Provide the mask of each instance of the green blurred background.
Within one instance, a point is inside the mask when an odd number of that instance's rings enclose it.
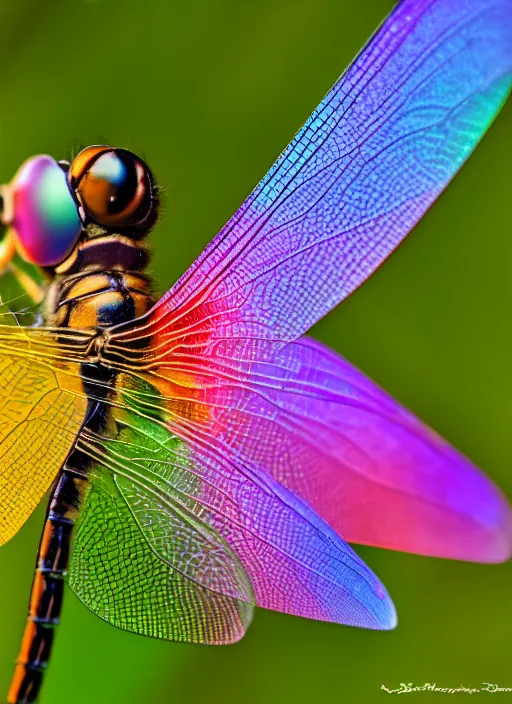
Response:
[[[0,181],[8,180],[23,159],[41,151],[63,159],[89,143],[105,142],[129,148],[147,158],[165,189],[164,215],[153,237],[156,255],[152,268],[162,290],[169,287],[229,217],[393,4],[390,0],[245,0],[3,0],[0,6],[1,47]],[[387,697],[380,684],[437,682],[439,686],[477,686],[484,681],[512,687],[510,662],[512,565],[483,566],[430,559],[363,548],[358,551],[386,583],[399,612],[399,627],[392,633],[366,632],[257,610],[247,637],[237,645],[218,649],[158,642],[117,631],[90,614],[68,590],[52,664],[41,699],[42,704],[137,704],[146,702],[273,703],[290,702],[375,702]],[[347,356],[468,455],[512,496],[511,445],[512,345],[511,224],[512,105],[510,101],[467,166],[405,244],[365,286],[316,327],[314,334]],[[41,508],[15,539],[0,551],[0,691],[6,691],[24,622],[35,553],[43,516]]]

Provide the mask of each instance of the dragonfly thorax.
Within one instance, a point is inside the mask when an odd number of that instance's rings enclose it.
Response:
[[[71,327],[81,329],[106,327],[137,318],[147,312],[154,302],[150,279],[144,272],[149,257],[147,249],[142,241],[115,234],[99,234],[80,243],[68,258],[57,268],[47,296],[44,314],[47,324],[60,327]]]

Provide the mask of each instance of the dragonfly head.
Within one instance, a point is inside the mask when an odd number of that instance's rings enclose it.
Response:
[[[40,267],[56,267],[68,257],[81,239],[87,236],[87,227],[91,224],[98,225],[103,233],[121,233],[135,239],[144,237],[156,220],[156,192],[154,180],[149,167],[138,157],[128,150],[104,146],[92,146],[81,151],[72,162],[58,162],[48,155],[34,156],[23,163],[10,184],[0,187],[0,221],[9,228],[0,246],[0,271],[5,268],[16,252],[25,260]]]

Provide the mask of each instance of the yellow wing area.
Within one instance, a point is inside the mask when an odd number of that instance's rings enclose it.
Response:
[[[5,543],[20,529],[47,491],[71,449],[85,417],[88,401],[82,390],[78,361],[59,360],[59,347],[56,340],[41,344],[41,331],[0,326],[0,544]]]

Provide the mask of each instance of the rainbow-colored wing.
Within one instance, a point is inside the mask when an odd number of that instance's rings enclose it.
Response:
[[[0,324],[0,374],[2,381],[0,392],[0,544],[5,543],[21,528],[51,485],[79,433],[86,414],[87,400],[80,388],[79,364],[66,356],[65,352],[60,353],[56,340],[45,332]]]
[[[121,389],[114,403],[115,429],[106,436],[83,431],[77,446],[93,459],[96,467],[78,524],[69,583],[81,599],[98,615],[121,628],[162,638],[208,643],[228,643],[241,637],[250,618],[251,604],[302,616],[375,629],[393,628],[396,621],[394,607],[382,584],[349,547],[313,511],[251,462],[238,460],[232,452],[225,454],[217,439],[208,437],[203,410],[185,397],[162,397],[143,379],[123,373],[119,383]],[[176,403],[182,412],[176,423]]]
[[[259,469],[256,464],[237,459],[232,452],[225,454],[219,441],[206,435],[202,410],[184,396],[179,399],[160,396],[145,380],[123,373],[113,411],[116,429],[107,436],[83,431],[77,446],[93,459],[97,468],[81,514],[71,566],[71,586],[90,609],[121,628],[169,639],[211,643],[231,642],[241,637],[248,618],[247,604],[321,620],[377,629],[393,628],[396,622],[395,609],[383,585],[350,548],[309,507]],[[176,402],[181,408],[180,422],[176,424]]]
[[[189,397],[193,387],[195,397],[201,400],[202,414],[197,413],[194,423],[222,455],[244,465],[256,466],[304,500],[347,541],[428,555],[484,562],[506,561],[512,552],[512,515],[506,498],[482,472],[344,359],[314,340],[306,338],[284,346],[266,341],[235,339],[217,343],[194,355],[186,344],[175,350],[151,372],[155,383],[164,389],[172,425],[185,424],[183,398]],[[163,384],[163,375],[175,378],[175,385]],[[187,368],[186,382],[177,372]]]
[[[198,481],[188,468],[190,463],[183,444],[155,422],[142,419],[128,410],[115,409],[117,435],[107,438],[84,434],[78,446],[93,458],[94,462],[76,529],[70,568],[70,585],[80,599],[97,615],[119,628],[144,635],[175,641],[215,645],[235,642],[243,636],[252,618],[254,598],[250,582],[238,559],[227,544],[202,517],[196,498]]]
[[[388,256],[451,179],[481,137],[509,92],[512,78],[512,4],[507,0],[406,0],[401,3],[326,98],[246,202],[185,275],[141,321],[113,329],[105,354],[121,369],[135,366],[160,389],[176,427],[190,421],[183,417],[183,398],[202,409],[193,419],[212,448],[228,462],[242,463],[269,475],[307,502],[348,540],[426,554],[480,561],[505,561],[511,554],[510,507],[501,494],[475,467],[339,357],[308,340],[290,343],[354,289]],[[149,345],[142,358],[134,343]]]
[[[239,336],[293,341],[361,284],[399,244],[457,172],[489,126],[510,90],[512,71],[512,3],[508,0],[403,0],[354,62],[338,81],[244,204],[160,303],[157,313],[162,329],[171,328],[184,316],[192,315],[197,329],[214,337]]]

